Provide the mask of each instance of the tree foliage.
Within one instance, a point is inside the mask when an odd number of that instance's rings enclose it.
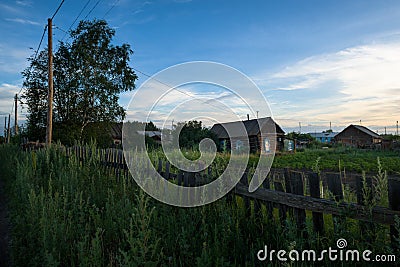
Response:
[[[81,21],[75,30],[70,31],[71,43],[60,42],[54,54],[54,119],[55,125],[65,126],[70,125],[69,129],[76,131],[70,135],[81,139],[86,135],[84,131],[90,123],[106,122],[105,124],[116,121],[121,121],[125,115],[125,110],[118,103],[120,93],[133,90],[137,76],[129,65],[130,57],[133,53],[129,44],[115,45],[111,42],[116,32],[103,20],[96,20],[92,21]],[[43,139],[46,122],[47,90],[48,86],[47,75],[47,51],[40,52],[37,58],[30,58],[30,66],[22,73],[25,78],[24,85],[27,89],[24,98],[28,108],[28,131],[31,137],[38,139]]]
[[[182,123],[178,123],[176,129],[181,129],[179,137],[179,146],[182,148],[186,148],[190,149],[199,150],[199,145],[200,141],[206,138],[212,139],[218,148],[219,143],[216,135],[211,132],[208,128],[202,126],[202,122],[194,120]]]

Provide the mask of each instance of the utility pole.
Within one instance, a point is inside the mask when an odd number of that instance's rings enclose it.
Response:
[[[10,118],[11,114],[10,113],[8,117],[8,121],[7,136],[7,143],[10,143],[10,138],[11,134],[10,127]]]
[[[398,129],[399,125],[398,127],[398,120],[396,123],[396,134],[398,137],[399,133],[399,127]]]
[[[330,128],[328,129],[332,130],[332,122],[330,122]]]
[[[49,146],[51,145],[52,137],[52,118],[53,116],[52,112],[53,94],[53,68],[52,41],[52,20],[50,17],[48,20],[48,104],[47,117],[46,138],[46,145]]]
[[[299,122],[299,132],[301,135],[301,122]]]
[[[387,129],[385,125],[385,137],[387,134]]]
[[[7,117],[5,116],[4,131],[4,141],[6,144],[7,140]]]
[[[15,130],[14,128],[15,132],[15,135],[18,135],[19,132],[18,129],[19,131],[18,126],[18,105],[17,107],[18,103],[18,96],[16,93],[15,98]]]

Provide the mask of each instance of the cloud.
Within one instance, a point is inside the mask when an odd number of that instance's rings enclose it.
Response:
[[[171,125],[173,119],[175,123],[192,120],[201,120],[205,126],[211,126],[216,122],[224,122],[245,119],[246,115],[251,113],[245,102],[239,97],[223,88],[213,85],[201,83],[190,84],[179,87],[172,90],[159,82],[149,80],[145,86],[138,89],[133,94],[133,100],[127,108],[127,120],[133,121],[138,120],[144,122],[149,114],[149,120],[155,122],[158,126],[162,126],[162,124]]]
[[[0,135],[2,135],[4,131],[4,117],[8,117],[9,112],[14,112],[13,106],[15,94],[19,92],[20,88],[20,85],[4,83],[0,85]],[[18,124],[20,125],[26,123],[26,113],[22,113],[22,109],[21,105],[19,105],[18,110]],[[14,114],[13,114],[11,116],[11,126],[14,126]]]
[[[31,2],[33,1],[25,1],[17,0],[16,3],[18,5],[26,7],[31,7],[33,3]]]
[[[41,24],[37,22],[25,19],[19,18],[5,18],[6,21],[20,23],[20,24],[31,25],[40,26]]]
[[[0,85],[0,114],[8,114],[11,110],[15,94],[19,92],[20,87],[16,85],[6,84],[8,83],[4,83]]]
[[[16,14],[20,14],[21,12],[20,10],[12,6],[5,4],[0,3],[0,9],[1,9],[5,11],[7,11],[5,12],[9,14],[11,13]]]
[[[14,73],[19,73],[25,69],[28,65],[28,61],[27,58],[31,55],[31,51],[29,51],[27,47],[23,47],[11,46],[8,44],[0,43],[0,72],[7,73],[16,74]]]
[[[332,120],[343,125],[361,120],[376,125],[385,125],[394,120],[399,112],[399,105],[393,105],[393,101],[400,102],[400,76],[398,72],[400,68],[400,41],[393,41],[389,43],[378,43],[348,48],[334,53],[312,56],[295,63],[271,75],[257,75],[255,79],[265,90],[271,98],[273,102],[280,103],[287,100],[293,107],[287,108],[283,105],[275,108],[274,113],[283,118],[292,118],[302,122],[306,120],[314,122]]]

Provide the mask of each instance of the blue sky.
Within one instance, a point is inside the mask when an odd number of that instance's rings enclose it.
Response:
[[[300,121],[304,132],[312,132],[329,128],[329,121],[337,131],[351,123],[355,124],[362,120],[362,124],[382,133],[386,125],[388,132],[394,132],[396,120],[400,120],[400,74],[400,1],[237,1],[163,0],[159,1],[91,0],[79,19],[83,19],[94,6],[87,19],[104,18],[116,29],[115,44],[129,43],[135,51],[130,63],[134,68],[151,75],[175,64],[197,60],[220,62],[232,66],[250,77],[259,87],[270,104],[275,119],[287,131],[298,130]],[[11,111],[13,95],[20,90],[22,82],[21,72],[27,65],[26,58],[34,52],[29,47],[37,48],[45,24],[61,1],[3,0],[0,4],[0,103],[0,132],[4,122],[3,115]],[[54,20],[54,41],[61,40],[87,1],[66,0]],[[201,87],[186,87],[188,93],[195,96],[203,94]],[[127,105],[132,95],[125,94],[121,96],[121,104]],[[221,90],[206,88],[207,93],[223,95]],[[148,78],[139,74],[138,86]],[[25,110],[19,116],[23,122]],[[47,45],[46,37],[42,49]]]

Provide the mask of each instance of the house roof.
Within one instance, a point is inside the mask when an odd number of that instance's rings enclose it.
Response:
[[[267,118],[263,118],[241,121],[230,122],[219,124],[214,124],[211,130],[214,133],[220,138],[223,139],[229,138],[228,132],[225,130],[228,129],[231,133],[231,137],[238,137],[242,135],[240,132],[242,122],[244,126],[248,136],[252,136],[257,135],[260,131],[259,127],[261,126],[261,128],[266,127],[272,123],[275,123],[276,133],[284,134],[285,133],[279,125],[270,117],[265,117]]]
[[[123,123],[121,122],[117,123],[111,123],[111,126],[110,133],[113,139],[123,140],[122,139],[122,129]]]
[[[137,131],[137,133],[141,135],[145,135],[152,138],[153,137],[159,137],[161,138],[162,133],[159,131]]]
[[[366,127],[359,125],[351,125],[347,127],[339,134],[341,134],[342,133],[351,127],[353,127],[362,132],[371,136],[371,137],[378,138],[383,138],[376,133]]]

